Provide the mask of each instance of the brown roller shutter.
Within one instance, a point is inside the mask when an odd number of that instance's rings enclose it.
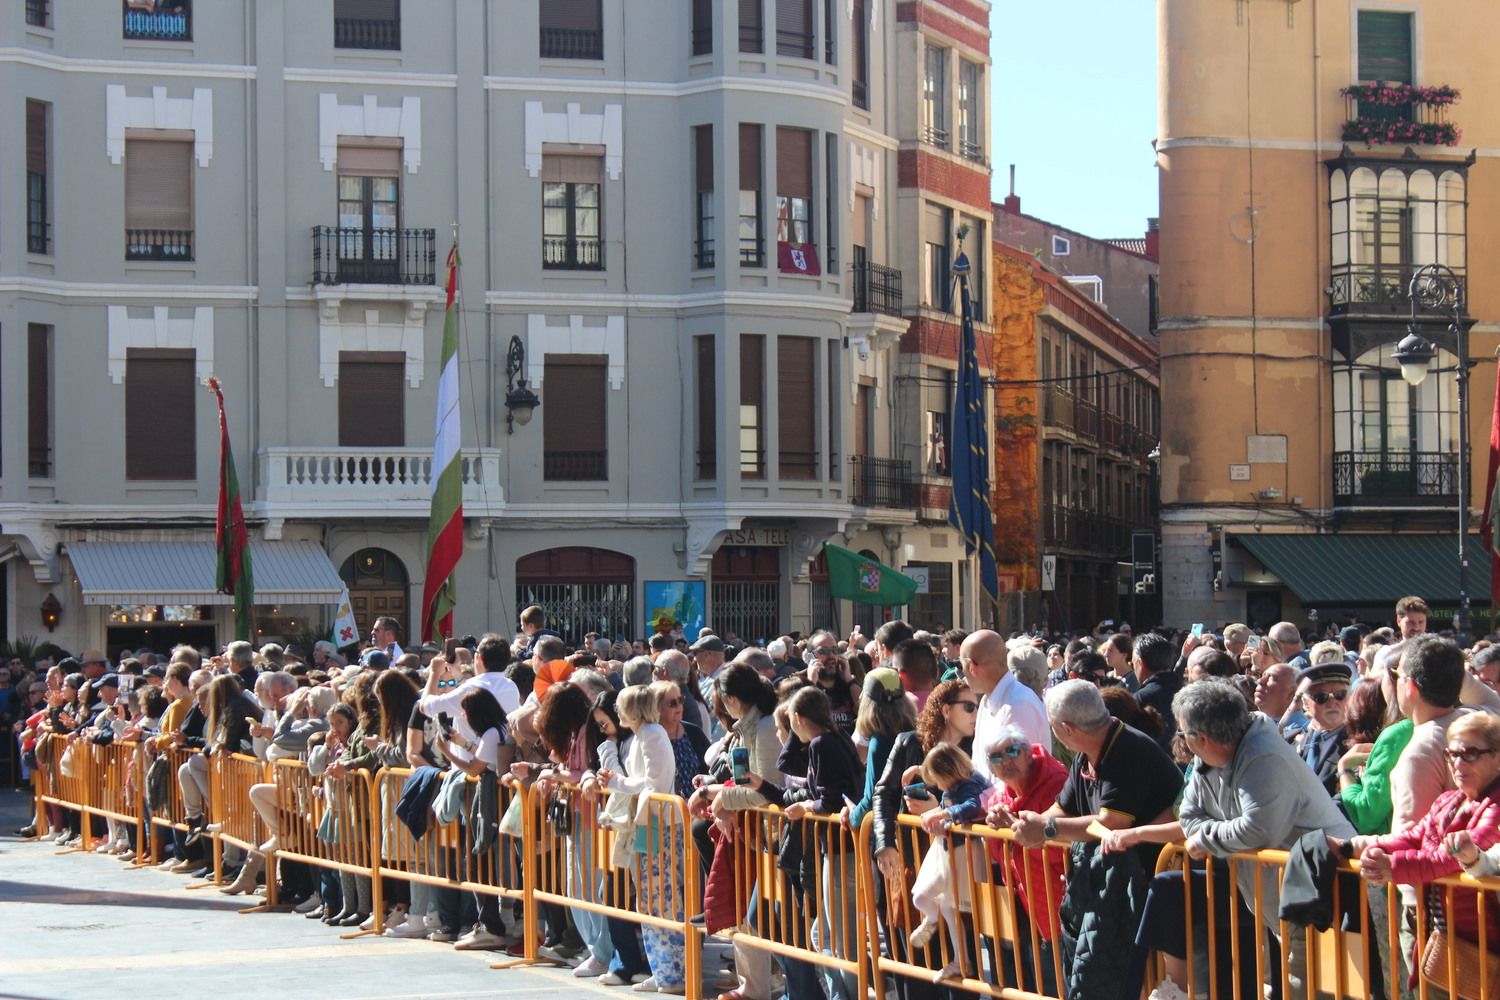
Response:
[[[762,185],[761,174],[762,155],[761,144],[762,127],[758,125],[750,124],[739,124],[739,188],[744,191],[759,191]]]
[[[197,478],[195,442],[195,351],[176,349],[127,349],[125,394],[126,478],[130,480],[193,480]]]
[[[338,383],[338,433],[340,447],[401,447],[405,445],[404,428],[404,352],[340,352]]]
[[[695,382],[697,421],[697,437],[696,478],[701,479],[714,479],[717,474],[717,439],[716,344],[714,336],[700,336],[695,338],[696,354]]]
[[[783,479],[814,479],[817,472],[814,365],[816,344],[813,338],[784,336],[777,338],[777,386],[778,442],[780,474]]]
[[[764,416],[765,387],[764,383],[765,339],[763,335],[742,334],[739,339],[740,371],[739,415],[740,437],[740,468],[742,476],[758,478],[764,476],[765,421]],[[748,426],[743,411],[746,406],[754,409],[753,425],[754,431],[753,448],[745,447],[752,442],[745,440],[744,429]]]
[[[607,478],[607,431],[606,424],[607,378],[606,357],[598,355],[549,355],[545,357],[542,401],[544,462],[547,479],[602,480]]]
[[[577,155],[547,152],[544,148],[541,178],[544,183],[573,183],[602,184],[604,175],[602,155],[583,154]]]
[[[192,230],[192,142],[184,140],[127,139],[125,157],[126,229]]]
[[[777,196],[812,198],[811,168],[811,132],[799,129],[778,128],[776,137],[777,143]]]
[[[810,0],[776,0],[777,52],[781,55],[806,58],[812,58],[813,37],[812,6]]]
[[[43,102],[27,100],[26,105],[26,169],[28,173],[47,174],[47,147],[46,106]]]
[[[397,177],[400,173],[402,146],[401,139],[389,140],[372,139],[354,142],[339,141],[337,167],[339,175],[354,176]]]
[[[30,324],[28,328],[27,406],[28,459],[29,476],[45,478],[51,476],[51,444],[52,436],[50,424],[51,352],[51,327],[40,324]]]
[[[540,27],[544,29],[553,28],[587,30],[599,30],[602,24],[600,0],[543,0],[540,6]]]
[[[396,20],[399,15],[399,0],[335,0],[334,15],[337,19],[384,20]]]
[[[763,8],[764,0],[739,0],[740,52],[763,52]]]
[[[695,170],[697,191],[701,193],[713,192],[714,186],[713,128],[711,124],[695,127]]]

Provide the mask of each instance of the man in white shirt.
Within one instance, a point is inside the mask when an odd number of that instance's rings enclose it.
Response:
[[[397,641],[398,623],[394,618],[383,616],[376,619],[372,626],[371,637],[374,647],[383,650],[388,656],[393,664],[404,652]]]
[[[992,630],[980,630],[967,637],[960,648],[960,661],[970,686],[980,697],[972,754],[977,772],[988,775],[990,771],[986,757],[989,747],[1007,726],[1015,725],[1034,743],[1049,751],[1052,745],[1052,735],[1043,701],[1030,689],[1017,681],[1009,666],[1006,644],[1002,637]]]
[[[430,718],[444,712],[454,717],[456,730],[469,742],[475,742],[480,737],[469,726],[461,710],[461,703],[464,697],[476,690],[489,691],[507,717],[521,706],[518,688],[503,672],[510,662],[510,649],[506,640],[494,634],[486,634],[479,643],[475,659],[475,675],[455,688],[444,692],[437,688],[437,670],[430,673],[426,689],[419,702],[419,709]]]

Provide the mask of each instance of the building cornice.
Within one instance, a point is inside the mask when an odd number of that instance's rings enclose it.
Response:
[[[1338,154],[1350,144],[1343,141],[1320,141],[1272,138],[1268,139],[1248,139],[1243,137],[1211,136],[1186,136],[1178,138],[1157,139],[1154,144],[1157,154],[1183,148],[1213,148],[1325,153]],[[1412,152],[1421,159],[1439,161],[1450,158],[1459,163],[1456,148],[1447,146],[1411,145]],[[1500,157],[1500,148],[1479,147],[1471,150],[1476,157]],[[1380,147],[1397,153],[1396,147]]]
[[[14,47],[2,47],[0,51],[0,63],[10,63],[67,73],[82,73],[113,76],[141,76],[159,79],[165,77],[249,80],[256,77],[256,66],[250,65],[134,60],[113,60],[62,56],[54,53]]]
[[[485,90],[561,95],[584,94],[614,97],[650,97],[679,98],[721,91],[743,92],[780,97],[798,97],[817,100],[845,107],[851,102],[842,89],[827,85],[745,76],[720,76],[677,82],[665,82],[630,80],[601,80],[570,78],[485,76],[484,83]]]
[[[159,302],[170,299],[200,302],[223,301],[254,301],[258,296],[258,287],[253,285],[168,284],[150,284],[131,282],[81,282],[13,275],[0,275],[0,294],[8,293],[47,297],[63,300],[94,300],[114,302]]]
[[[637,310],[675,311],[723,308],[825,313],[847,316],[853,307],[851,299],[764,292],[699,292],[676,295],[603,292],[491,290],[485,292],[485,305],[495,311],[525,311],[537,308],[574,312],[584,309],[603,311],[632,309]]]
[[[391,87],[399,89],[420,88],[456,89],[458,85],[458,74],[421,73],[405,71],[372,70],[364,71],[348,68],[330,68],[286,67],[283,72],[283,78],[286,82]]]

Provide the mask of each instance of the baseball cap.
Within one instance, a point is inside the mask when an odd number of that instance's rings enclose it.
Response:
[[[723,652],[726,650],[726,645],[722,639],[715,635],[709,634],[699,639],[690,646],[690,650],[694,652],[702,651]]]
[[[389,668],[391,662],[389,656],[384,650],[376,649],[369,649],[363,655],[361,664],[368,669],[381,670]]]
[[[1234,623],[1225,627],[1222,634],[1225,642],[1239,644],[1247,642],[1252,633],[1249,627],[1242,623]]]
[[[878,698],[884,701],[891,701],[904,694],[901,678],[896,670],[882,666],[867,673],[864,680],[863,692],[866,697]]]
[[[95,685],[96,688],[107,687],[113,687],[117,688],[121,685],[117,673],[110,672],[103,675],[99,678]]]
[[[144,669],[144,676],[159,678],[165,678],[166,674],[166,667],[159,664],[155,664]]]

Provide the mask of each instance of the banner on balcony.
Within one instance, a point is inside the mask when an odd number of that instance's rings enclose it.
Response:
[[[839,546],[828,544],[823,548],[827,565],[830,594],[835,598],[852,600],[858,603],[888,607],[908,604],[919,589],[918,581],[872,558]]]
[[[779,268],[781,272],[817,276],[821,274],[821,270],[816,245],[808,243],[791,243],[783,241],[778,243],[778,254]]]

